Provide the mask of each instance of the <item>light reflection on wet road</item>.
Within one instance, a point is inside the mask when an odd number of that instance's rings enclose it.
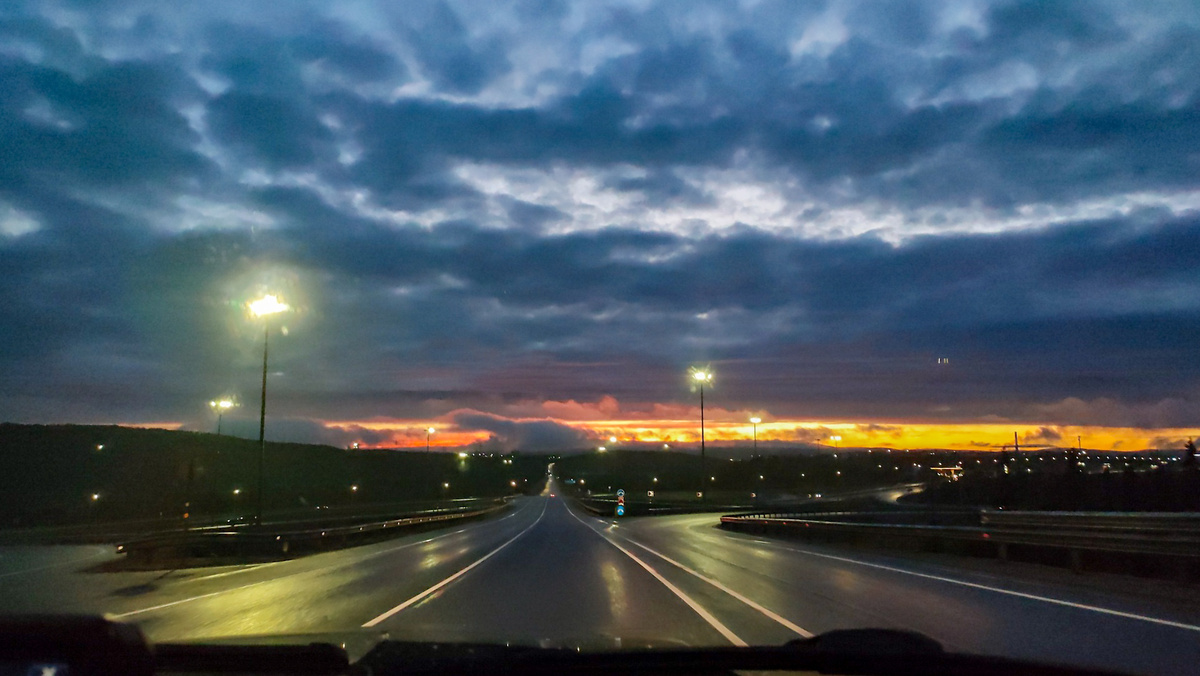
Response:
[[[399,639],[498,642],[615,647],[687,645],[774,644],[839,627],[888,626],[923,631],[953,649],[1157,673],[1198,673],[1200,662],[1200,609],[1181,603],[1156,602],[1040,578],[997,576],[995,569],[900,558],[746,536],[717,529],[715,514],[616,520],[590,517],[564,499],[544,496],[521,499],[507,516],[460,527],[411,535],[377,544],[264,565],[151,573],[86,573],[79,570],[113,556],[106,548],[0,548],[0,607],[9,612],[101,613],[138,624],[155,641],[172,641],[260,635],[377,632]]]

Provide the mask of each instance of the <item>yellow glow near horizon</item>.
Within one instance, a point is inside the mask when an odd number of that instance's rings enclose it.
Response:
[[[251,313],[258,317],[288,311],[289,307],[286,303],[281,303],[275,295],[268,294],[259,299],[248,303],[248,307]]]
[[[773,420],[757,424],[758,443],[769,452],[776,447],[814,446],[834,435],[842,437],[841,448],[995,450],[1012,443],[1014,431],[1018,434],[1022,448],[1044,445],[1074,446],[1079,435],[1085,450],[1135,452],[1155,448],[1181,448],[1188,438],[1200,438],[1200,428],[1145,428],[1066,425],[1050,423],[950,423],[908,422],[897,420]],[[594,444],[604,444],[615,431],[634,448],[692,451],[699,443],[699,431],[693,418],[573,420],[557,418],[543,418],[579,431]],[[386,448],[424,448],[427,439],[417,437],[418,430],[426,430],[430,422],[397,418],[359,420],[320,420],[328,428],[350,430],[357,427],[385,434],[369,447]],[[743,413],[710,421],[705,425],[708,441],[719,446],[750,445],[752,432]],[[492,432],[451,428],[437,431],[436,448],[456,452],[473,444],[489,442]],[[179,429],[184,425],[176,421],[119,423],[129,427]]]

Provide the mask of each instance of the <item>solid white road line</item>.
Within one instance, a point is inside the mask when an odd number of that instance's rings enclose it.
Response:
[[[58,562],[42,566],[0,573],[0,578],[4,578],[42,571],[74,565],[86,563],[90,561],[105,557],[110,554],[105,551],[100,551],[81,558]]]
[[[806,555],[928,579],[1026,599],[1114,616],[1192,631],[1200,633],[1200,626],[1074,602],[970,582],[962,580],[913,571],[886,565],[866,562],[844,557],[820,553],[774,544],[777,548]]]
[[[715,579],[710,578],[647,546],[625,536],[626,541],[643,549],[722,591],[797,634],[806,638],[811,638],[814,634],[802,628],[783,617],[724,585]]]
[[[457,579],[496,554],[515,541],[538,524],[544,515],[547,502],[543,504],[543,509],[537,520],[512,538],[479,559],[429,588],[363,624],[362,627],[367,628],[373,627],[428,596]]]
[[[563,504],[569,514],[590,530],[630,558],[648,572],[688,606],[732,644],[739,647],[744,647],[749,645],[729,629],[708,611],[646,563],[631,552],[622,547],[613,540],[591,527],[567,507]]]
[[[277,581],[302,574],[301,572],[291,574],[227,589],[182,599],[123,613],[113,614],[106,614],[105,617],[111,620],[118,620],[195,601],[249,588]]]
[[[221,578],[256,570],[281,564],[287,561],[276,561],[260,564],[250,565],[245,567],[207,575],[180,579],[180,583],[187,583],[203,581]]]
[[[389,548],[368,554],[350,561],[343,561],[333,565],[299,571],[248,584],[190,597],[122,613],[106,613],[105,617],[112,620],[118,620],[212,597],[286,579],[292,577],[311,573],[322,572],[359,563],[365,560],[403,549],[459,534],[460,530]],[[484,522],[467,528],[469,529],[489,523]],[[514,516],[514,513],[501,520]]]

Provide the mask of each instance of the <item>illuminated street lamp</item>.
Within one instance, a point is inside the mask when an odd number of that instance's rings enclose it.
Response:
[[[754,442],[753,450],[755,455],[757,455],[757,424],[763,420],[759,417],[755,416],[750,418],[753,428],[753,444]]]
[[[254,523],[261,526],[264,506],[264,475],[265,453],[265,415],[268,357],[269,331],[269,323],[264,320],[264,348],[260,413],[260,433],[259,437],[260,447],[258,475],[257,508]],[[259,299],[248,303],[249,310],[256,317],[263,317],[284,312],[290,309],[288,305],[279,301],[276,296],[268,294]]]
[[[834,442],[835,451],[835,453],[838,448],[838,442],[842,441],[842,436],[830,436],[830,440]]]
[[[211,408],[218,413],[218,422],[217,435],[220,436],[221,432],[223,413],[232,408],[236,405],[234,401],[230,399],[221,399],[208,402]]]
[[[706,383],[711,383],[712,377],[712,373],[708,371],[697,369],[692,369],[692,377],[699,387],[700,396],[701,448],[701,477],[705,474],[706,464],[705,432],[704,419],[704,387]],[[701,488],[701,499],[704,500],[703,482]]]
[[[436,431],[434,427],[430,427],[426,429],[427,435],[427,454],[430,450],[430,436]]]

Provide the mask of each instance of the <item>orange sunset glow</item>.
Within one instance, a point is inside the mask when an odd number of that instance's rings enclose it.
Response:
[[[1186,440],[1200,435],[1200,430],[1179,428],[1145,429],[1122,427],[1066,426],[1027,424],[940,424],[891,422],[783,421],[763,421],[758,426],[758,441],[769,448],[794,444],[833,446],[848,448],[937,448],[957,450],[996,450],[1013,443],[1014,431],[1022,447],[1057,446],[1075,446],[1077,437],[1084,448],[1108,451],[1139,451],[1151,448],[1179,448]],[[615,435],[618,445],[677,444],[689,447],[699,443],[700,433],[697,420],[666,419],[662,420],[625,420],[553,421],[578,430],[598,444]],[[425,448],[424,430],[430,426],[439,428],[429,443],[434,449],[453,449],[488,440],[491,435],[486,431],[460,430],[440,421],[375,420],[371,421],[327,421],[329,427],[348,429],[359,428],[391,434],[389,441],[372,445],[376,447]],[[753,431],[749,423],[717,421],[705,425],[706,440],[711,444],[729,446],[750,443]]]

